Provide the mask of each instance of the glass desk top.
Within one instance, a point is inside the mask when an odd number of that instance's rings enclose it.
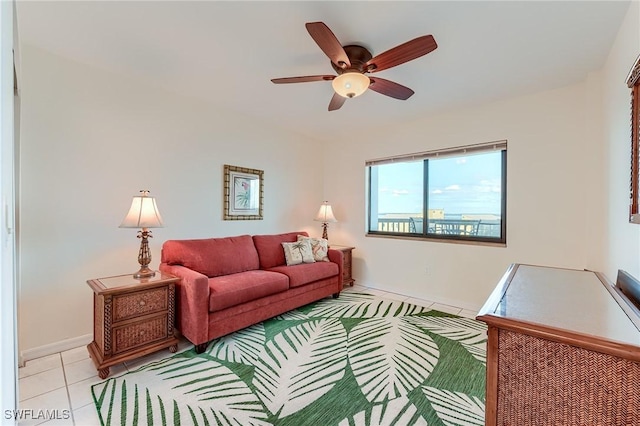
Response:
[[[512,319],[599,337],[609,340],[640,346],[640,331],[627,315],[607,289],[594,272],[525,265],[519,265],[508,286],[505,293],[489,315]]]

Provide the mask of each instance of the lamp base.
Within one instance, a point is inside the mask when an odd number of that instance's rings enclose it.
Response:
[[[322,224],[323,231],[322,238],[326,240],[328,240],[328,233],[327,231],[328,223],[324,222]]]
[[[155,276],[155,271],[151,270],[147,265],[141,267],[139,271],[138,271],[132,276],[137,279],[146,278],[147,278]]]
[[[143,278],[147,278],[155,276],[155,271],[151,270],[148,266],[151,262],[151,258],[152,259],[148,243],[148,238],[152,238],[151,232],[146,228],[142,228],[142,230],[138,232],[138,236],[141,240],[140,250],[138,256],[138,262],[141,266],[139,271],[132,276],[137,279]]]

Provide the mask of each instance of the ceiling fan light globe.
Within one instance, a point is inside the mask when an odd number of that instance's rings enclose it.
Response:
[[[333,79],[332,84],[334,91],[341,96],[348,98],[357,97],[366,91],[370,83],[370,79],[362,73],[356,72],[346,72]]]

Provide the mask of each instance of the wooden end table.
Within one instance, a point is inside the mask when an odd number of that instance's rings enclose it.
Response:
[[[137,358],[168,347],[171,352],[176,352],[178,341],[175,325],[175,283],[180,279],[165,273],[156,272],[155,276],[141,279],[133,278],[133,274],[87,280],[88,284],[94,292],[94,339],[87,347],[89,354],[97,368],[99,377],[104,380],[109,374],[110,366]]]
[[[352,276],[352,251],[356,247],[346,246],[331,245],[330,249],[340,250],[343,254],[343,287],[348,285],[353,286],[355,281]]]

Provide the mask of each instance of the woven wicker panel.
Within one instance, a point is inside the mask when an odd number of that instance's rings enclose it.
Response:
[[[609,355],[500,329],[498,351],[499,360],[498,377],[498,425],[583,425],[588,426],[619,425],[640,425],[640,364]]]
[[[115,322],[129,318],[138,316],[153,312],[167,309],[168,290],[167,287],[163,287],[153,289],[120,295],[113,297],[113,322]]]
[[[350,256],[346,256],[344,257],[343,268],[343,279],[347,279],[351,278],[351,260]]]
[[[162,315],[143,322],[134,323],[126,326],[114,328],[114,344],[113,353],[119,353],[138,346],[157,340],[163,339],[168,337],[167,328],[167,319],[166,315]]]
[[[100,351],[104,352],[104,298],[95,294],[94,295],[94,339]]]

